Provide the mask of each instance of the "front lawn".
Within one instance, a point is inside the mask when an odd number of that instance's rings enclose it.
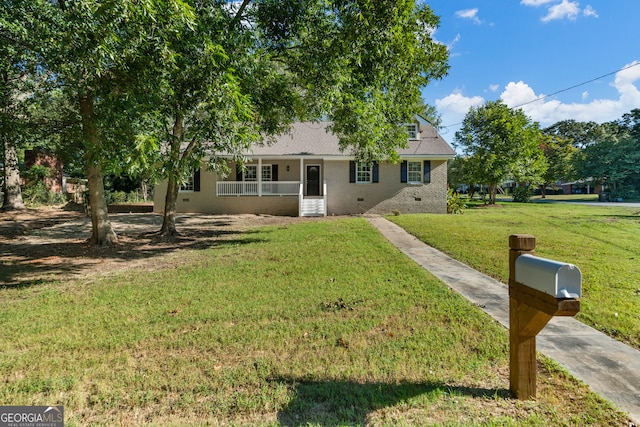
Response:
[[[0,343],[0,401],[4,405],[65,405],[66,426],[103,425],[285,425],[289,426],[380,425],[470,425],[497,426],[628,425],[625,417],[543,357],[539,362],[538,399],[529,401],[512,400],[508,394],[508,335],[505,329],[396,250],[363,219],[337,219],[258,228],[204,250],[181,250],[182,264],[168,263],[165,269],[93,276],[74,282],[44,282],[0,290],[0,319],[4,336]],[[431,217],[401,216],[401,220],[431,221]],[[477,230],[475,238],[486,238],[487,231]],[[466,226],[458,225],[460,234],[468,233]],[[477,214],[458,218],[467,221]]]
[[[583,295],[578,319],[620,340],[640,349],[640,221],[640,212],[633,208],[594,206],[571,204],[525,204],[507,203],[469,209],[462,215],[403,215],[388,218],[432,246],[473,267],[506,283],[508,279],[508,237],[512,234],[533,234],[537,241],[536,253],[540,256],[578,265],[583,275]]]

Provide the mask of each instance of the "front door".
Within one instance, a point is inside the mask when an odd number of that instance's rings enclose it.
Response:
[[[306,170],[306,176],[307,196],[320,196],[320,165],[307,165]]]

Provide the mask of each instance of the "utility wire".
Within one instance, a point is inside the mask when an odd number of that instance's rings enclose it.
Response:
[[[640,62],[636,62],[612,72],[608,73],[592,79],[557,91],[547,95],[541,96],[530,101],[528,101],[513,107],[515,109],[554,96],[560,93],[568,91],[576,88],[593,82],[604,78],[609,76],[636,66],[640,65]],[[449,125],[443,126],[441,127],[445,128],[456,126],[462,124],[462,122]]]

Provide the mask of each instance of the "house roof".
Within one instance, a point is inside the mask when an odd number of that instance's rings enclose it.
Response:
[[[342,157],[350,156],[350,153],[340,151],[338,137],[327,129],[331,122],[298,122],[293,124],[290,131],[277,137],[275,143],[268,145],[253,146],[250,156],[338,156]],[[438,133],[432,126],[420,126],[420,140],[410,140],[407,148],[398,150],[399,156],[451,158],[455,156],[455,152],[451,147]]]

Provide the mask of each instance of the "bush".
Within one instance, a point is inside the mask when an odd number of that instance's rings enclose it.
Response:
[[[122,204],[126,202],[127,200],[127,195],[128,194],[123,191],[115,191],[110,194],[111,196],[111,203],[118,204]]]
[[[24,200],[27,205],[32,206],[47,205],[60,204],[64,202],[63,194],[50,191],[45,182],[47,178],[51,177],[53,173],[53,169],[40,165],[34,165],[25,172],[26,183],[22,187],[22,195]]]
[[[517,187],[512,190],[513,203],[514,202],[518,202],[525,203],[530,202],[531,197],[532,193],[531,187]]]
[[[447,213],[452,214],[463,214],[467,206],[464,202],[460,195],[451,188],[449,188],[447,195]]]

